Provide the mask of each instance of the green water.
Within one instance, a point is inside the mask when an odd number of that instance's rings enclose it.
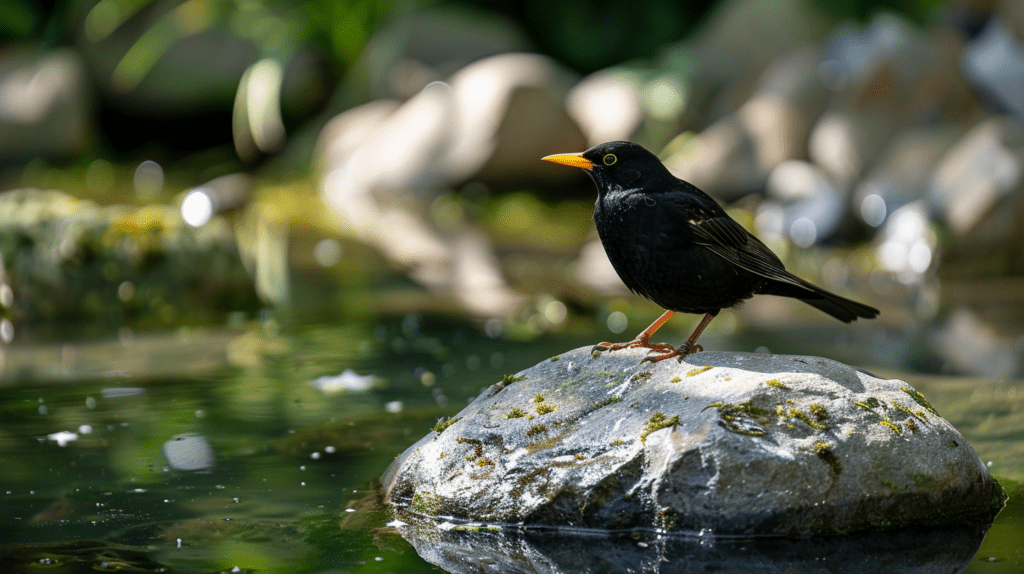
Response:
[[[454,414],[484,387],[543,359],[608,335],[585,330],[524,341],[489,337],[471,323],[412,314],[369,326],[280,325],[272,320],[250,325],[152,335],[130,335],[71,345],[37,342],[7,349],[0,394],[0,572],[199,572],[238,571],[265,572],[438,572],[403,535],[409,531],[385,526],[393,518],[376,503],[373,481],[401,451],[428,432],[440,417]],[[883,370],[878,374],[909,379],[972,443],[994,473],[1014,490],[1024,474],[1024,382],[910,376]],[[967,554],[967,573],[1024,572],[1024,509],[1014,496],[988,532],[974,558]],[[856,571],[803,559],[790,563],[792,553],[717,544],[733,557],[751,553],[769,571]],[[175,444],[207,444],[209,450],[198,449],[202,470],[175,470],[165,450]],[[348,370],[373,380],[351,379],[358,388],[331,393],[311,384],[319,377]],[[501,533],[460,533],[458,542],[470,551],[487,547]],[[584,553],[608,547],[603,541],[581,535],[570,540]],[[710,340],[712,344],[748,351],[745,340]],[[824,556],[844,542],[817,542],[812,548]],[[671,550],[684,556],[700,551],[700,543]],[[555,571],[573,571],[573,561],[554,561]]]

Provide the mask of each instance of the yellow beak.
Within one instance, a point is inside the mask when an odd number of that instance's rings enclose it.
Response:
[[[582,158],[582,153],[575,153],[573,154],[560,154],[545,156],[542,160],[573,167],[581,168],[587,170],[592,170],[594,164],[589,160],[583,157]]]

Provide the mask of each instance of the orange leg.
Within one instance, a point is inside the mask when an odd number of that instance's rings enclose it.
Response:
[[[655,363],[659,361],[674,357],[676,357],[680,363],[687,355],[703,351],[703,347],[695,343],[703,331],[715,316],[710,314],[706,314],[687,341],[671,352],[665,352],[664,354],[645,357],[640,363],[648,362]]]
[[[667,321],[676,313],[673,311],[667,311],[642,332],[632,341],[625,343],[612,343],[602,342],[592,348],[592,353],[598,353],[606,351],[613,351],[628,348],[648,348],[661,353],[676,353],[675,348],[666,343],[650,343],[649,341],[652,335]]]

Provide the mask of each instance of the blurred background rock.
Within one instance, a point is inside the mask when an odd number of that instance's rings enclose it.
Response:
[[[75,332],[116,333],[252,320],[271,314],[300,321],[341,321],[411,311],[454,315],[473,321],[492,336],[532,337],[566,328],[619,332],[653,318],[659,309],[629,295],[611,270],[589,220],[594,191],[585,176],[538,161],[549,153],[578,151],[607,140],[632,139],[657,152],[675,173],[708,191],[779,253],[795,273],[884,309],[878,323],[858,327],[880,356],[918,370],[1003,376],[1024,375],[1024,6],[1019,0],[847,0],[742,0],[602,2],[374,1],[81,0],[56,3],[0,0],[0,190],[0,341],[6,344],[73,337]],[[796,325],[812,334],[829,318],[798,306],[761,297],[711,327],[724,337],[744,328],[775,330]]]

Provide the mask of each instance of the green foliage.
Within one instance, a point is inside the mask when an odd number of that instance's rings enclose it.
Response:
[[[916,22],[921,23],[927,21],[937,8],[947,3],[943,0],[815,0],[813,5],[823,13],[838,20],[855,19],[862,22],[867,22],[874,15],[881,11],[898,13]]]
[[[653,57],[667,44],[678,41],[697,26],[701,18],[715,2],[709,0],[697,0],[686,2],[671,0],[640,0],[632,2],[617,2],[610,0],[580,0],[573,2],[561,3],[542,0],[526,0],[520,3],[494,3],[487,0],[474,1],[504,12],[512,18],[517,18],[541,51],[549,54],[582,72],[589,72],[634,58]]]
[[[34,2],[14,0],[0,0],[0,40],[22,39],[30,35],[38,26],[40,19],[40,11],[38,5]]]
[[[304,22],[313,37],[323,42],[342,63],[351,64],[359,56],[376,27],[385,21],[388,13],[408,8],[414,4],[410,1],[386,2],[382,0],[310,0],[301,5],[305,16]]]

